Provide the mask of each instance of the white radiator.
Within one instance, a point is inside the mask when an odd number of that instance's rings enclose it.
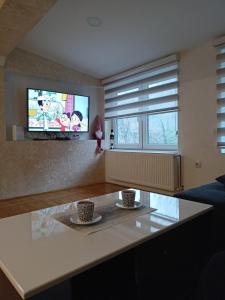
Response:
[[[180,156],[175,154],[161,154],[137,152],[132,152],[106,151],[106,182],[122,183],[120,182],[144,186],[157,189],[169,191],[173,192],[179,189],[181,185],[180,178]]]

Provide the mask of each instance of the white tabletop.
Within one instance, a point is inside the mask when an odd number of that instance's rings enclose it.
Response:
[[[67,204],[3,219],[0,220],[0,239],[1,243],[0,252],[0,267],[23,299],[30,297],[87,269],[98,264],[143,242],[151,239],[195,217],[205,213],[212,208],[212,206],[179,199],[163,195],[136,190],[137,200],[140,200],[145,205],[156,209],[154,212],[132,217],[128,219],[121,220],[116,224],[91,234],[85,234],[81,231],[68,227],[50,216],[56,213],[67,211],[75,204]],[[121,197],[120,191],[116,193],[110,194],[90,199],[98,203],[96,206],[104,204],[111,203]]]

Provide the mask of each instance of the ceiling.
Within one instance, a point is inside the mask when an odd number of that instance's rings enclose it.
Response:
[[[169,54],[178,51],[189,49],[213,37],[225,33],[225,0],[84,0],[58,0],[54,7],[47,14],[23,39],[18,46],[23,49],[27,50],[98,78],[104,78]],[[90,27],[86,21],[87,17],[99,17],[102,22],[101,27]]]

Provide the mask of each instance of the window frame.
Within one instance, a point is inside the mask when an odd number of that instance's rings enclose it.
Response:
[[[115,137],[114,144],[114,148],[116,149],[143,150],[148,150],[169,151],[178,151],[179,147],[179,113],[178,109],[173,111],[164,111],[157,113],[155,113],[159,115],[163,113],[176,112],[177,114],[177,144],[175,145],[168,145],[162,144],[156,145],[152,145],[148,143],[148,116],[153,114],[148,113],[141,115],[133,115],[114,118],[113,119],[113,129]],[[139,135],[140,143],[138,144],[118,144],[117,121],[119,119],[131,118],[133,117],[138,117],[139,121]]]

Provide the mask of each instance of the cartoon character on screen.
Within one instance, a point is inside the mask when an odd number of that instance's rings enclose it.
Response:
[[[38,96],[38,104],[40,108],[40,112],[38,114],[36,118],[37,121],[43,120],[43,126],[46,131],[49,129],[48,124],[48,122],[52,120],[53,119],[50,113],[49,114],[50,103],[47,99],[42,96]]]
[[[72,115],[71,116],[71,121],[70,126],[72,130],[76,132],[81,130],[81,123],[83,119],[83,116],[81,112],[79,111],[73,111]]]
[[[61,118],[57,118],[55,119],[57,123],[58,122],[61,127],[60,126],[60,131],[62,132],[69,131],[70,125],[70,113],[64,113],[59,117]]]

